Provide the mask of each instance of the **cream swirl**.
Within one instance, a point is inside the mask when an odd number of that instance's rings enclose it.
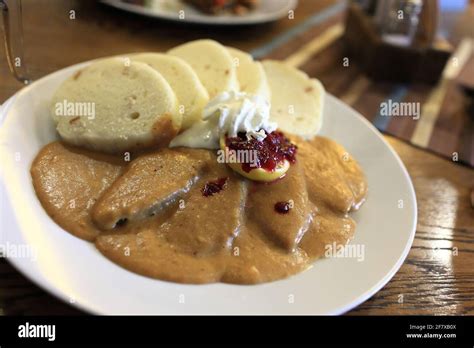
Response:
[[[218,95],[206,105],[203,111],[203,115],[202,120],[197,122],[172,140],[169,147],[176,147],[181,146],[195,148],[219,149],[219,138],[224,135],[231,137],[235,137],[239,133],[245,133],[248,138],[253,137],[260,141],[266,137],[265,132],[270,133],[277,129],[277,124],[270,121],[270,105],[266,99],[257,95],[252,95],[242,92],[227,91]]]

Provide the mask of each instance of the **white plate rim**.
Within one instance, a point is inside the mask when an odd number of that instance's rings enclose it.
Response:
[[[417,215],[417,204],[415,192],[411,179],[403,163],[398,155],[388,142],[384,139],[382,135],[367,119],[335,97],[328,94],[328,98],[333,102],[344,108],[360,119],[370,130],[388,149],[400,168],[408,185],[408,188],[413,205],[413,217],[411,230],[407,242],[403,251],[400,255],[397,261],[387,273],[375,284],[352,302],[338,307],[326,314],[333,315],[337,315],[342,314],[354,308],[364,302],[371,297],[390,281],[403,264],[411,248],[416,233]],[[67,296],[48,282],[45,282],[28,268],[27,264],[22,262],[22,259],[14,258],[7,258],[11,265],[40,287],[52,294],[64,302],[69,303]],[[68,70],[76,70],[91,63],[88,61],[64,68],[41,78],[34,83],[23,88],[1,105],[0,110],[0,128],[2,127],[9,110],[14,103],[15,99],[22,93],[26,93],[35,86],[37,82],[43,81],[57,74],[61,74]],[[105,314],[83,303],[75,302],[74,306],[84,311],[95,314]],[[6,194],[8,198],[12,194],[6,189]],[[272,313],[269,315],[279,315],[280,313]]]

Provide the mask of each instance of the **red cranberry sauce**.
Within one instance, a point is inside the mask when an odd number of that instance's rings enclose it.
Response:
[[[248,141],[245,133],[238,133],[237,137],[230,137],[226,138],[226,145],[229,149],[239,151],[237,150],[256,151],[256,159],[255,163],[242,163],[242,169],[247,173],[256,168],[262,168],[268,171],[274,171],[278,163],[282,163],[285,159],[292,163],[296,161],[297,146],[291,143],[289,139],[280,131],[275,131],[271,133],[266,133],[266,139],[259,141],[253,137]]]
[[[277,212],[281,214],[285,214],[289,213],[289,212],[291,208],[291,204],[288,202],[277,202],[274,207],[276,212]]]
[[[214,181],[210,181],[206,183],[202,190],[202,194],[206,197],[214,195],[214,194],[219,192],[224,189],[227,183],[228,178],[227,177],[223,177],[218,179]]]

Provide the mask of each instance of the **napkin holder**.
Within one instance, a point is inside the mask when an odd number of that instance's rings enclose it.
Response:
[[[438,81],[447,62],[452,52],[450,48],[440,48],[439,42],[429,45],[413,47],[397,46],[384,42],[378,32],[372,18],[365,13],[358,4],[352,3],[349,8],[346,20],[346,27],[344,35],[345,45],[349,58],[354,58],[365,73],[374,80],[401,83],[419,82],[430,84],[434,84]]]

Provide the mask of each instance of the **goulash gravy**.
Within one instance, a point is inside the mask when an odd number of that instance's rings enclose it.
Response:
[[[37,156],[31,168],[34,187],[41,203],[51,218],[63,228],[78,237],[93,242],[104,256],[129,270],[150,277],[181,283],[202,283],[219,282],[243,284],[254,284],[284,278],[308,268],[313,260],[324,256],[326,245],[345,244],[354,235],[355,223],[347,213],[358,208],[365,199],[367,188],[366,180],[359,166],[340,145],[324,137],[317,137],[309,142],[292,136],[292,140],[298,147],[297,159],[283,178],[271,183],[261,183],[250,181],[238,175],[225,164],[218,163],[215,151],[184,148],[159,150],[140,155],[128,163],[121,157],[103,155],[53,142],[44,147]]]

